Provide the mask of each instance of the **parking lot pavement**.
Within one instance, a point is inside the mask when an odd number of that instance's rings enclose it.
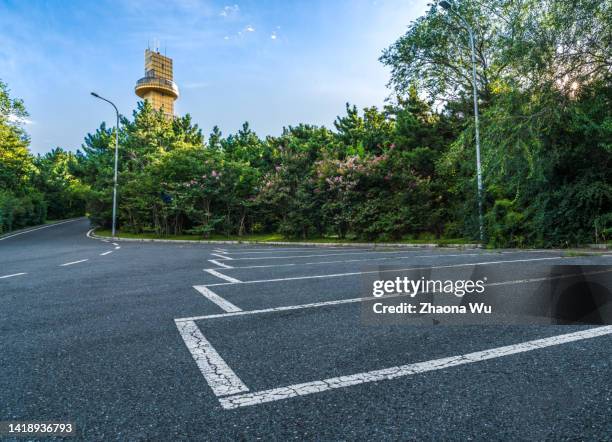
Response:
[[[546,251],[492,253],[479,251],[449,252],[390,250],[319,251],[315,257],[311,250],[252,250],[245,251],[221,251],[216,262],[223,265],[206,271],[222,281],[195,288],[226,313],[177,319],[177,326],[208,384],[219,398],[222,407],[228,409],[257,405],[402,377],[462,365],[502,357],[514,364],[518,354],[573,343],[587,339],[605,337],[612,333],[612,327],[591,328],[536,326],[411,327],[407,326],[366,326],[360,319],[360,310],[365,303],[361,278],[365,275],[399,274],[425,270],[456,279],[454,272],[484,267],[489,275],[489,283],[502,291],[498,297],[511,298],[524,285],[550,279],[549,264],[600,264],[607,261],[598,257],[564,258],[563,254]],[[224,350],[225,358],[217,352],[211,342]],[[246,367],[239,376],[231,367]],[[279,258],[283,264],[270,264]]]
[[[551,280],[550,266],[563,264],[612,265],[611,256],[566,256],[560,251],[503,251],[403,248],[264,246],[122,243],[112,254],[101,256],[110,244],[83,238],[87,225],[78,223],[36,233],[45,246],[44,259],[35,260],[27,275],[0,280],[0,294],[6,307],[1,314],[3,333],[0,355],[0,419],[66,419],[75,421],[84,440],[171,440],[300,439],[432,439],[604,439],[611,434],[612,392],[612,330],[609,326],[493,325],[417,325],[402,323],[368,323],[362,313],[373,304],[370,280],[405,275],[450,279],[484,277],[501,300],[516,300],[526,289]],[[31,238],[23,243],[11,243],[25,265],[28,254],[36,255],[37,241]],[[88,259],[68,267],[59,267],[68,248],[73,260]]]

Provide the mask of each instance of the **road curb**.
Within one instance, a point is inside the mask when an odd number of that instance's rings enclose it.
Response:
[[[106,236],[101,236],[94,233],[94,228],[88,233],[88,237],[96,239],[102,239],[115,241],[132,242],[180,243],[197,244],[246,244],[269,245],[277,245],[282,246],[291,245],[295,245],[317,247],[328,247],[332,246],[337,247],[394,247],[417,248],[449,248],[458,249],[456,248],[469,249],[482,248],[481,244],[447,244],[441,245],[433,243],[421,244],[395,243],[370,243],[366,242],[352,243],[328,243],[306,242],[276,241],[251,241],[247,240],[243,241],[231,240],[177,240],[138,238],[126,238]]]

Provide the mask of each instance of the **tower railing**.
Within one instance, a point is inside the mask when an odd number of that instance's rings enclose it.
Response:
[[[166,79],[162,78],[149,76],[145,76],[136,82],[136,91],[140,88],[161,88],[167,91],[171,91],[177,98],[179,94],[179,90],[177,85],[171,80]]]

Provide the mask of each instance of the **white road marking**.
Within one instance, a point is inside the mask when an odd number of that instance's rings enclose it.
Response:
[[[301,255],[277,256],[251,257],[235,258],[231,258],[227,257],[227,259],[244,260],[254,260],[277,259],[303,258],[314,257],[342,256],[349,255],[377,254],[399,254],[406,253],[406,250],[380,251],[371,250],[369,251],[361,251],[346,253],[329,253],[323,254]],[[527,251],[523,251],[517,252],[514,251],[510,252],[499,252],[504,254],[509,253],[527,253]],[[551,253],[551,251],[534,251],[530,253]]]
[[[471,254],[449,254],[427,255],[411,255],[396,257],[387,257],[369,258],[345,260],[322,261],[301,263],[276,264],[270,265],[260,265],[248,266],[230,267],[236,269],[246,269],[269,268],[296,266],[316,265],[325,264],[347,263],[358,262],[364,262],[386,260],[397,260],[417,258],[426,258],[449,257],[481,256],[487,256],[487,253],[475,253]]]
[[[205,269],[204,271],[209,273],[217,277],[225,280],[228,281],[233,284],[237,283],[241,283],[243,282],[239,280],[223,274],[215,270],[211,269]],[[218,284],[210,284],[213,285],[220,285]],[[228,283],[223,283],[226,284]]]
[[[241,394],[218,399],[223,409],[232,409],[270,402],[368,383],[394,379],[407,376],[498,358],[578,341],[612,334],[612,326],[605,326],[521,343],[480,351],[422,362],[404,365],[345,376],[335,377],[256,392]]]
[[[225,362],[212,346],[205,338],[197,326],[193,321],[176,323],[179,332],[202,374],[216,396],[232,395],[250,391],[247,387]]]
[[[383,253],[388,254],[407,253],[404,249],[403,251],[395,251],[379,252],[373,251],[342,253],[330,253],[322,254],[300,255],[278,256],[250,257],[236,258],[229,258],[227,259],[244,260],[254,260],[277,259],[304,258],[311,257],[316,257],[339,256],[348,255],[371,254],[379,254]]]
[[[332,248],[323,246],[321,247],[310,247],[294,248],[276,249],[272,248],[268,249],[256,249],[253,251],[231,252],[225,252],[231,255],[259,254],[263,254],[267,253],[289,251],[298,251],[311,252],[316,249],[323,250]],[[370,251],[376,251],[371,248],[340,248],[342,247],[333,249],[334,250],[341,249],[345,251],[361,251],[365,252]],[[401,251],[406,253],[406,250]]]
[[[221,258],[227,260],[232,260],[234,259],[227,256],[214,253],[211,253],[212,256],[217,256],[215,257]]]
[[[114,242],[113,241],[112,245],[117,246],[118,246],[118,244]]]
[[[410,271],[430,269],[452,268],[461,267],[481,265],[488,265],[519,262],[527,262],[547,260],[559,260],[566,259],[563,257],[547,257],[545,258],[539,258],[515,260],[491,261],[448,265],[440,266],[435,266],[419,267],[395,269],[352,272],[336,274],[316,275],[282,278],[262,280],[241,281],[224,283],[208,284],[209,287],[233,284],[249,284],[275,282],[312,279],[319,279],[341,277],[369,274],[375,274],[395,272]],[[214,270],[209,269],[205,270],[211,274]]]
[[[233,268],[233,267],[222,263],[216,260],[210,259],[212,260],[207,260],[210,262],[220,267],[228,269]]]
[[[213,249],[213,252],[220,253],[227,253],[227,251],[222,249]]]
[[[194,290],[195,289],[205,297],[218,306],[226,312],[238,312],[243,310],[240,308],[218,295],[211,290],[205,286],[194,286]]]
[[[121,247],[120,246],[116,246],[115,249],[116,250],[120,249]]]
[[[84,260],[80,260],[72,262],[65,263],[60,265],[61,266],[68,266],[80,263],[87,261],[89,260],[87,259],[82,259]]]
[[[595,271],[589,272],[579,273],[563,275],[558,275],[550,277],[546,277],[534,278],[519,280],[499,282],[494,283],[484,284],[486,287],[493,286],[497,286],[515,284],[527,283],[540,282],[548,280],[565,279],[574,277],[592,275],[612,272],[612,268],[607,270]]]
[[[279,312],[321,307],[363,302],[371,300],[380,300],[380,298],[370,297],[364,297],[362,298],[354,298],[305,304],[297,305],[285,306],[270,308],[254,310],[208,315],[192,317],[180,318],[175,319],[175,322],[194,321],[229,317],[234,316],[240,316]],[[396,295],[386,295],[384,299],[393,298],[401,296],[407,296],[404,294],[398,294]]]
[[[0,275],[0,279],[10,278],[13,277],[18,276],[25,275],[28,273],[22,272],[20,273],[12,274],[1,276]]]
[[[100,256],[105,256],[113,252],[112,249],[111,251],[107,251],[100,254]]]
[[[0,241],[13,237],[24,234],[32,232],[43,229],[57,226],[63,224],[80,220],[82,219],[80,218],[77,219],[69,220],[56,223],[39,227],[20,232],[16,233],[0,238]]]
[[[296,305],[284,306],[261,309],[220,314],[216,314],[192,317],[180,318],[174,320],[178,322],[183,321],[192,321],[221,318],[221,317],[240,316],[296,310],[331,306],[372,301],[380,301],[386,299],[409,296],[404,293],[386,295],[383,297],[367,297],[351,298]],[[612,272],[612,270],[603,270],[584,273],[579,273],[538,278],[515,280],[484,284],[485,287],[539,282],[547,280],[551,280],[582,276]]]

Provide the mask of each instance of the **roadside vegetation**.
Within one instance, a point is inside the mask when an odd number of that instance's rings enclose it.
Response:
[[[188,115],[170,121],[141,102],[130,117],[122,117],[120,133],[119,226],[124,235],[214,238],[261,238],[427,242],[472,242],[478,235],[473,114],[467,34],[451,16],[434,8],[410,25],[407,32],[382,53],[381,60],[391,70],[391,97],[383,109],[371,107],[360,110],[348,104],[331,129],[303,124],[285,128],[280,136],[259,137],[246,122],[237,133],[224,136],[216,126],[207,137]],[[612,5],[598,0],[464,0],[455,2],[456,9],[469,20],[476,32],[484,185],[485,228],[489,247],[565,247],[580,244],[611,241],[612,225]],[[45,217],[62,218],[88,213],[95,223],[107,229],[111,223],[114,130],[101,123],[75,154],[59,148],[36,158],[28,152],[28,138],[18,121],[27,115],[22,102],[9,98],[7,86],[0,85],[0,232],[44,221]]]

